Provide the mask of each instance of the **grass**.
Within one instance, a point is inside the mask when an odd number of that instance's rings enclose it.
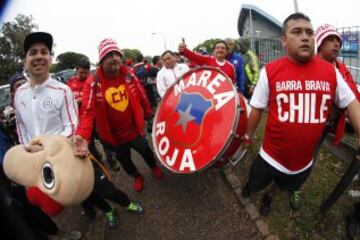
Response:
[[[301,189],[302,193],[302,208],[296,213],[292,212],[289,206],[288,195],[281,192],[274,198],[272,210],[266,218],[272,233],[277,234],[280,239],[345,239],[345,216],[351,210],[353,205],[357,200],[346,194],[349,189],[360,189],[359,183],[354,182],[331,208],[325,216],[320,215],[319,208],[322,202],[332,191],[345,171],[350,161],[345,161],[341,160],[332,153],[321,147],[317,160],[310,176]],[[264,129],[266,115],[265,113],[256,133],[254,146],[252,146],[243,162],[238,164],[234,169],[243,184],[246,182],[251,163],[257,155],[261,145]],[[257,194],[253,194],[252,199],[259,208],[262,192]]]

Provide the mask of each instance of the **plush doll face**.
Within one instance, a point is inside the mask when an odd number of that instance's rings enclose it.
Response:
[[[93,188],[94,182],[94,176],[92,164],[90,160],[77,158],[73,153],[72,144],[64,137],[56,135],[52,136],[43,135],[32,139],[30,145],[31,151],[27,151],[22,145],[18,145],[10,149],[6,154],[4,160],[4,170],[9,179],[27,188],[27,197],[31,203],[42,208],[42,210],[50,215],[55,215],[61,212],[63,206],[73,206],[78,204],[85,200],[90,194]]]

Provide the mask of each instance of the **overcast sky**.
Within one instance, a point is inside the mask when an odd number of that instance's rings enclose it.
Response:
[[[97,47],[100,41],[106,37],[111,37],[118,41],[120,48],[137,48],[145,55],[160,55],[164,49],[164,38],[168,49],[175,50],[182,37],[184,37],[189,47],[194,47],[201,42],[207,39],[214,38],[239,37],[237,30],[237,21],[242,4],[252,4],[266,12],[281,22],[294,11],[294,0],[209,0],[205,1],[187,0],[123,0],[86,0],[11,0],[7,6],[4,14],[1,19],[1,23],[5,21],[12,21],[18,13],[34,16],[34,20],[39,26],[39,31],[48,31],[53,35],[56,45],[55,56],[67,51],[73,51],[87,55],[95,63],[98,56]],[[360,1],[354,0],[331,1],[327,0],[298,0],[299,9],[310,17],[315,28],[320,24],[329,23],[339,27],[360,26]],[[160,34],[153,35],[152,32]]]

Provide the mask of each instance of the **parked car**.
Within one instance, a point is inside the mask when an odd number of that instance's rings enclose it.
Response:
[[[66,69],[68,70],[63,70],[57,73],[56,72],[56,76],[60,79],[57,79],[64,83],[66,84],[69,79],[76,74],[75,70],[73,69]]]
[[[3,109],[9,105],[10,105],[10,85],[8,84],[4,84],[6,85],[1,85],[0,88],[0,109]]]

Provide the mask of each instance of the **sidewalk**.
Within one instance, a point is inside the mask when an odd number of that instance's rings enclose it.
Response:
[[[76,229],[81,230],[86,239],[92,240],[115,239],[204,239],[240,239],[253,240],[264,239],[264,235],[258,229],[259,221],[254,221],[240,203],[237,196],[221,170],[208,170],[201,173],[186,175],[175,174],[163,168],[165,176],[164,180],[157,180],[153,178],[150,171],[134,152],[136,164],[145,177],[145,189],[140,193],[134,192],[132,188],[132,179],[121,171],[114,175],[114,184],[128,194],[130,198],[141,203],[145,210],[145,214],[140,216],[129,213],[120,207],[116,206],[120,216],[119,226],[113,228],[109,227],[99,210],[95,222],[89,223],[80,213],[81,207],[66,210],[57,220],[63,227],[70,230]]]

